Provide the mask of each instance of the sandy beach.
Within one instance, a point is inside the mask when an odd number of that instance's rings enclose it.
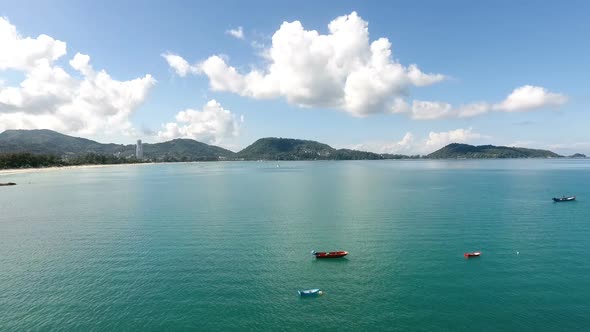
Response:
[[[33,168],[11,169],[4,169],[0,170],[0,176],[16,174],[31,173],[40,172],[59,171],[76,169],[93,168],[102,168],[124,166],[129,166],[152,165],[155,163],[139,163],[135,164],[116,164],[94,165],[83,165],[69,166],[55,167]]]

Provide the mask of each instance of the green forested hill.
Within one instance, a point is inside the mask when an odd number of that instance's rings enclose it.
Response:
[[[383,156],[375,153],[344,149],[337,150],[326,144],[320,143],[315,141],[286,138],[278,138],[270,137],[260,139],[236,154],[236,157],[245,160],[346,160],[383,159]]]
[[[476,159],[499,158],[557,158],[561,156],[553,152],[546,150],[532,149],[513,147],[487,145],[475,146],[466,144],[452,143],[426,156],[427,158],[436,159],[455,159],[459,158]]]
[[[286,138],[267,137],[259,139],[249,146],[237,153],[223,148],[188,139],[175,139],[170,141],[143,145],[144,161],[204,161],[227,160],[367,160],[421,158],[414,156],[383,154],[346,149],[336,149],[328,145],[316,141]],[[5,162],[12,165],[22,160],[26,161],[27,165],[41,163],[67,164],[137,162],[134,158],[136,145],[132,144],[105,144],[82,138],[69,136],[50,130],[7,130],[0,134],[0,156],[4,156]],[[487,145],[477,146],[453,143],[423,157],[433,159],[451,159],[514,158],[556,158],[561,156],[551,151],[513,147]],[[45,156],[39,158],[33,156]]]
[[[130,158],[134,156],[136,147],[134,144],[127,145],[117,144],[104,144],[83,138],[73,137],[49,130],[7,130],[0,134],[0,153],[28,153],[36,155],[49,155],[67,159],[72,159],[88,155],[96,155],[115,156],[121,158]],[[232,158],[234,153],[228,150],[189,139],[176,139],[171,141],[151,144],[143,144],[144,154],[145,159],[157,161],[186,161],[217,160],[221,158]]]

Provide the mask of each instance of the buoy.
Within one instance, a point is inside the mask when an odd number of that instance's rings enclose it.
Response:
[[[519,251],[517,251],[516,254],[519,255]]]

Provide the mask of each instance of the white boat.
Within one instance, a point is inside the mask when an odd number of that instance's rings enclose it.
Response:
[[[573,201],[577,198],[574,196],[563,196],[559,198],[554,197],[553,200],[555,202],[562,202]]]
[[[298,290],[299,295],[303,297],[316,296],[323,295],[323,291],[322,291],[319,289],[309,289],[307,290]]]

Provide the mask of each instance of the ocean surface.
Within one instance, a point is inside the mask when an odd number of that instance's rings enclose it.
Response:
[[[0,174],[0,182],[15,181],[18,186],[0,188],[0,331],[42,330],[87,331],[139,330],[143,331],[182,330],[217,331],[229,330],[436,331],[523,331],[588,330],[590,326],[590,160],[549,159],[543,160],[359,161],[275,162],[220,162],[87,168],[16,174]],[[347,258],[335,260],[313,260],[310,250],[349,250]],[[317,298],[299,298],[297,289],[322,288],[327,294]],[[551,197],[566,194],[577,194],[576,202],[553,203]],[[464,259],[463,252],[481,250],[481,258]]]

